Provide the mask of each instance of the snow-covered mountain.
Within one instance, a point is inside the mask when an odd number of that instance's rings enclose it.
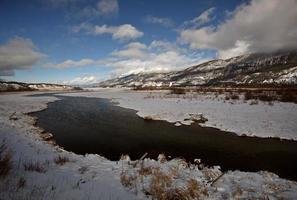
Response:
[[[28,83],[16,82],[12,82],[0,81],[0,92],[13,91],[33,91],[37,90],[42,91],[46,91],[71,90],[79,89],[81,88],[70,86],[57,84],[39,83]]]
[[[178,71],[166,73],[144,73],[134,74],[105,81],[98,84],[98,86],[105,87],[157,87],[180,86],[209,86],[227,84],[297,84],[297,50],[295,51],[271,53],[259,53],[239,56],[224,60],[220,59],[210,61]]]

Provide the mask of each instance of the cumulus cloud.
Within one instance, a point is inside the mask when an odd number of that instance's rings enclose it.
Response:
[[[159,17],[151,16],[150,15],[146,17],[145,20],[148,23],[154,24],[158,24],[163,26],[166,27],[170,27],[174,26],[174,22],[171,20],[172,19]]]
[[[126,45],[124,49],[120,50],[113,51],[112,54],[114,56],[120,57],[137,58],[142,58],[148,55],[147,54],[145,51],[146,47],[146,45],[138,42],[133,42],[135,43],[131,43],[127,45]]]
[[[213,19],[213,13],[215,9],[216,8],[212,7],[208,9],[201,13],[199,16],[194,18],[194,19],[187,21],[186,20],[183,24],[184,27],[194,27],[196,28],[209,22]]]
[[[251,0],[248,4],[244,4],[238,7],[234,12],[230,14],[225,21],[217,26],[218,27],[209,26],[196,29],[186,29],[180,32],[180,36],[181,40],[186,43],[192,48],[202,49],[206,48],[211,49],[217,49],[220,57],[228,57],[251,52],[268,52],[285,49],[293,49],[297,48],[297,0],[286,0],[282,1],[276,0]]]
[[[61,63],[55,64],[51,64],[51,67],[56,67],[60,68],[67,67],[79,67],[87,66],[91,65],[97,67],[108,67],[112,69],[111,72],[113,76],[128,75],[128,74],[144,72],[163,72],[175,70],[180,69],[200,63],[207,60],[202,55],[193,51],[179,47],[175,44],[167,41],[153,41],[151,44],[147,45],[137,42],[133,42],[126,45],[121,49],[115,51],[111,53],[110,57],[103,59],[94,60],[90,59],[84,59],[77,61],[68,60]]]
[[[150,52],[147,57],[142,59],[138,58],[132,58],[124,59],[106,63],[105,65],[113,68],[113,75],[115,76],[132,74],[148,72],[166,72],[184,68],[196,64],[203,62],[201,57],[191,57],[185,54],[180,54],[182,53],[172,50],[168,50],[157,54],[153,52]]]
[[[96,61],[92,59],[82,59],[78,61],[74,61],[74,60],[69,59],[63,62],[58,64],[54,64],[50,63],[43,65],[46,67],[58,68],[60,69],[76,67],[87,66],[96,64]]]
[[[113,40],[126,41],[133,40],[143,36],[145,34],[130,24],[125,24],[117,26],[110,26],[104,25],[100,26],[96,25],[94,26],[88,23],[81,23],[81,24],[72,28],[72,31],[78,33],[76,32],[84,31],[88,34],[97,35],[107,34],[111,34]]]
[[[0,45],[0,75],[3,76],[10,76],[14,75],[14,70],[18,70],[31,69],[32,66],[42,59],[42,58],[46,56],[38,51],[36,47],[30,39],[27,39],[19,37],[16,37],[11,39],[6,43],[2,45]]]
[[[85,76],[77,77],[71,80],[64,81],[61,83],[68,85],[84,85],[93,84],[98,82],[98,80],[95,76],[91,75],[87,75]]]
[[[94,34],[97,35],[108,33],[106,34],[112,34],[112,38],[115,40],[129,40],[136,39],[143,36],[143,32],[142,32],[138,30],[133,26],[129,24],[122,24],[124,25],[116,26],[105,26],[107,25],[99,26],[95,26]]]

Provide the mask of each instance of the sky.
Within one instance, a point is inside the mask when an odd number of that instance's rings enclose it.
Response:
[[[297,49],[297,0],[196,0],[25,0],[0,0],[0,79],[13,81],[58,83],[75,85],[82,84],[91,84],[104,80],[133,73],[158,72],[164,72],[183,69],[213,59],[224,59],[244,54],[259,52],[269,52],[286,49]]]

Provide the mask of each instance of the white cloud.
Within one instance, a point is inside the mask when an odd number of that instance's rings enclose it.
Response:
[[[10,39],[7,43],[0,46],[0,75],[5,76],[10,76],[14,75],[14,70],[30,69],[32,66],[42,59],[45,55],[37,51],[37,49],[31,40],[19,37],[15,37],[15,38]]]
[[[126,45],[125,49],[113,51],[112,54],[114,56],[120,57],[135,58],[142,58],[148,55],[147,54],[145,51],[146,47],[147,46],[143,44],[138,42],[134,42],[127,45]]]
[[[145,20],[148,23],[154,24],[158,24],[163,26],[166,27],[170,27],[174,26],[174,22],[171,20],[172,19],[159,17],[151,16],[150,15],[146,17]]]
[[[251,52],[268,52],[283,49],[292,49],[297,48],[297,0],[285,0],[281,1],[277,0],[253,0],[248,4],[244,4],[239,7],[222,23],[216,27],[205,27],[198,29],[186,29],[181,32],[180,36],[181,40],[190,45],[191,48],[196,48],[201,49],[206,48],[213,49],[217,49],[220,57],[231,56],[235,56],[239,54]]]
[[[127,75],[132,73],[149,72],[166,72],[174,70],[180,69],[200,63],[204,60],[200,54],[196,54],[187,50],[177,46],[175,43],[171,43],[167,41],[156,40],[152,42],[148,46],[141,43],[131,43],[127,45],[124,49],[116,52],[124,52],[126,55],[115,55],[120,58],[106,61],[103,66],[114,68],[112,72],[114,76]],[[137,56],[138,54],[133,51],[129,51],[129,53],[126,52],[129,50],[134,50],[136,49],[141,52],[140,55],[142,56]],[[115,56],[114,51],[111,55]]]
[[[81,67],[91,65],[97,67],[107,67],[111,68],[111,72],[113,76],[125,75],[133,73],[148,72],[163,72],[181,69],[187,67],[200,63],[206,60],[202,55],[177,46],[176,44],[165,41],[153,41],[150,45],[146,45],[142,43],[137,42],[133,42],[127,45],[122,49],[112,52],[110,57],[103,59],[94,60],[90,59],[84,59],[77,61],[68,60],[61,63],[48,65],[48,67],[56,67],[60,68],[67,67]]]
[[[76,32],[84,31],[88,34],[98,35],[107,34],[111,34],[113,39],[113,40],[126,41],[133,40],[143,36],[145,34],[130,24],[125,24],[117,26],[110,26],[104,25],[100,26],[96,25],[94,26],[88,23],[81,23],[81,24],[72,28],[72,31],[78,33]]]
[[[65,68],[79,67],[84,66],[95,65],[96,63],[96,61],[91,59],[82,59],[78,61],[74,61],[74,60],[69,59],[63,62],[58,64],[54,64],[50,63],[46,64],[45,67],[50,67],[62,69]]]
[[[91,84],[98,83],[98,79],[94,76],[92,75],[88,75],[90,76],[86,75],[88,76],[77,77],[71,80],[61,82],[64,84],[71,85],[86,85]]]
[[[105,26],[107,25],[99,26],[95,26],[95,29],[94,34],[98,35],[107,33],[112,34],[112,38],[115,40],[129,40],[136,39],[143,36],[143,32],[142,32],[138,30],[133,26],[129,24],[122,24],[124,25],[116,26]]]
[[[249,53],[249,44],[244,41],[237,40],[235,43],[234,47],[219,52],[219,56],[222,58],[228,58]]]
[[[212,7],[208,9],[203,12],[197,17],[191,20],[187,21],[186,20],[183,24],[184,27],[188,27],[188,26],[196,28],[211,21],[213,19],[212,15],[215,9],[216,8]]]
[[[97,9],[101,15],[116,15],[118,12],[119,8],[118,1],[116,0],[102,0],[98,1],[97,5]]]

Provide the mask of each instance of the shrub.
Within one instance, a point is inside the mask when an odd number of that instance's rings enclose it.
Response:
[[[233,94],[229,97],[233,100],[238,100],[239,99],[239,95],[235,94]]]
[[[44,167],[38,162],[34,163],[28,163],[23,165],[26,172],[27,171],[35,171],[41,173],[45,173],[46,171]]]
[[[252,100],[250,103],[250,105],[257,105],[259,103],[258,100]]]
[[[297,103],[297,95],[293,95],[295,94],[292,92],[282,92],[280,99],[280,101],[285,102],[292,102]]]
[[[262,94],[258,96],[258,99],[262,101],[265,101],[269,102],[275,100],[275,99],[272,95],[266,94]]]
[[[244,95],[244,99],[247,100],[253,99],[255,97],[253,96],[251,91],[246,91]]]
[[[150,191],[148,191],[152,196],[153,198],[160,199],[167,199],[169,198],[164,198],[164,194],[166,196],[169,194],[166,194],[167,189],[171,187],[172,183],[172,178],[168,175],[164,173],[159,169],[155,169],[153,172],[151,181],[150,186]]]
[[[78,169],[78,171],[81,173],[79,174],[83,174],[89,169],[85,166],[83,166]]]
[[[7,148],[4,142],[3,140],[3,142],[0,146],[0,178],[3,178],[7,176],[11,170],[12,168],[11,154],[8,151],[7,153]]]
[[[182,88],[172,88],[171,90],[171,94],[186,94],[186,90]]]
[[[25,187],[26,181],[23,177],[21,177],[18,182],[18,186],[17,184],[18,189]]]
[[[129,175],[127,173],[123,172],[122,174],[121,172],[120,180],[121,184],[126,187],[129,187],[130,188],[136,184],[136,182],[137,176]]]
[[[54,162],[58,165],[63,165],[67,162],[69,162],[69,158],[61,156],[60,156],[56,158],[55,157]]]

